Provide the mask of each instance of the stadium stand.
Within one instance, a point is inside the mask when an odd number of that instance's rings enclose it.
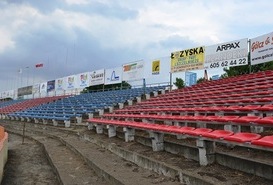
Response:
[[[23,100],[15,100],[9,101],[3,106],[0,109],[1,118],[5,118],[6,116],[16,112],[25,110],[31,107],[37,106],[42,104],[52,102],[64,97],[65,96],[55,96],[53,97],[49,97],[33,99]]]
[[[227,144],[233,146],[239,146],[273,152],[273,137],[270,130],[273,126],[272,107],[273,98],[272,94],[273,84],[273,71],[264,71],[259,73],[244,75],[236,77],[206,82],[189,87],[172,91],[133,105],[105,114],[98,118],[91,118],[88,120],[89,124],[89,129],[95,128],[97,133],[102,134],[104,129],[108,129],[108,137],[115,137],[118,126],[122,128],[125,135],[125,141],[130,141],[134,140],[135,130],[147,130],[152,141],[152,147],[154,151],[159,151],[164,150],[164,135],[176,135],[177,139],[188,138],[192,138],[196,139],[196,146],[199,151],[199,161],[200,165],[207,165],[214,162],[213,154],[217,143]]]
[[[124,103],[130,104],[134,101],[141,101],[141,96],[150,97],[151,92],[155,94],[159,91],[165,90],[167,86],[153,86],[155,87],[138,88],[108,91],[89,93],[67,97],[60,99],[56,101],[44,104],[39,104],[39,106],[28,106],[28,109],[21,109],[21,111],[11,112],[13,113],[6,112],[11,119],[24,120],[30,121],[33,119],[35,123],[39,123],[40,119],[45,124],[52,120],[53,125],[58,126],[59,121],[63,121],[66,127],[70,127],[72,121],[73,122],[82,123],[83,118],[92,118],[95,113],[102,115],[105,110],[112,112],[114,107],[117,106],[121,108],[124,107]],[[27,107],[25,102],[23,106]]]

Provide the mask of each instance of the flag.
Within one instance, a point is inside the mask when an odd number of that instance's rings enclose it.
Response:
[[[43,63],[40,63],[38,64],[35,65],[36,68],[43,67]]]

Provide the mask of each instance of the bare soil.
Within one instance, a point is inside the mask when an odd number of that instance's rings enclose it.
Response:
[[[90,131],[83,127],[79,128],[70,128],[68,129],[52,127],[41,125],[35,126],[27,122],[27,130],[26,134],[42,143],[52,160],[52,162],[58,170],[61,177],[64,181],[64,184],[94,184],[103,185],[109,183],[96,174],[79,156],[72,152],[63,144],[57,141],[53,138],[42,134],[42,132],[61,138],[102,168],[107,169],[109,174],[113,175],[124,184],[139,184],[143,185],[150,184],[164,184],[168,185],[183,184],[175,179],[170,178],[140,167],[133,163],[125,160],[108,151],[105,146],[111,143],[115,145],[140,154],[150,158],[181,169],[210,182],[213,184],[242,185],[254,184],[263,185],[271,185],[273,182],[262,178],[231,169],[215,164],[204,167],[200,167],[198,162],[187,159],[180,156],[164,152],[153,152],[151,148],[140,144],[136,142],[127,143],[123,140],[117,137],[109,138],[105,135],[97,135],[94,131]],[[9,149],[9,160],[5,169],[5,175],[2,184],[59,184],[57,175],[47,159],[47,156],[41,146],[31,140],[27,140],[22,146],[22,138],[16,135],[10,134]],[[2,123],[6,128],[13,131],[22,133],[22,124],[17,122]],[[88,137],[101,143],[100,146],[85,140],[78,136],[88,135]],[[37,133],[32,132],[37,130]],[[72,132],[77,134],[70,134]]]
[[[4,175],[1,185],[17,185],[38,184],[42,185],[45,184],[58,185],[59,182],[42,148],[39,144],[31,140],[25,139],[24,145],[22,142],[22,137],[13,134],[9,134],[9,141],[8,148],[9,146],[8,155],[8,161],[5,167]]]

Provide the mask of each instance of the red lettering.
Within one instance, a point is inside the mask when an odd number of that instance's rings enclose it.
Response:
[[[253,43],[252,42],[251,48],[252,52],[257,49],[265,47],[264,46],[264,42],[261,42],[257,41]]]

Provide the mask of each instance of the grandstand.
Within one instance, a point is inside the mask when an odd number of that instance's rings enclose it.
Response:
[[[261,173],[261,171],[273,171],[273,164],[261,164],[253,159],[251,164],[247,161],[240,161],[240,165],[233,165],[220,161],[217,153],[219,149],[233,147],[245,148],[260,152],[273,153],[273,138],[272,131],[273,119],[272,112],[273,108],[272,103],[273,99],[272,94],[273,71],[266,71],[213,81],[209,81],[192,86],[165,92],[168,86],[162,86],[106,91],[67,96],[57,96],[25,100],[14,100],[0,103],[1,118],[6,119],[48,124],[56,126],[64,124],[66,128],[70,127],[72,123],[86,126],[84,121],[88,120],[88,129],[95,129],[96,133],[103,134],[106,130],[109,137],[117,137],[119,133],[124,133],[123,139],[127,142],[134,141],[140,132],[150,140],[153,151],[164,151],[174,153],[178,151],[185,157],[198,161],[201,166],[205,166],[216,163],[259,176],[268,179],[273,180],[271,173]],[[180,143],[170,145],[169,143]]]
[[[178,142],[187,143],[188,139],[195,140],[195,146],[198,150],[198,157],[196,158],[187,154],[185,157],[194,158],[199,161],[200,165],[208,165],[217,162],[215,153],[219,146],[235,146],[255,150],[269,152],[273,152],[273,136],[271,131],[273,126],[272,107],[273,98],[272,94],[273,74],[273,70],[267,71],[214,81],[210,81],[181,89],[175,90],[152,98],[121,109],[115,110],[111,113],[104,114],[99,117],[89,119],[89,130],[94,128],[98,134],[102,134],[107,129],[109,137],[116,137],[118,131],[124,132],[125,142],[134,141],[136,133],[136,131],[147,131],[148,136],[151,140],[151,145],[154,151],[161,151],[166,150],[164,136],[176,136]],[[255,174],[273,180],[272,173],[273,165],[255,167],[251,166],[249,170],[237,166],[248,166],[247,163],[236,166],[232,165],[233,168]],[[262,173],[259,171],[268,171],[268,173]]]
[[[115,106],[122,107],[124,106],[124,103],[131,104],[135,101],[140,101],[141,97],[145,95],[145,98],[148,98],[151,93],[157,94],[158,92],[167,88],[167,86],[152,86],[154,87],[139,88],[127,89],[111,91],[95,92],[91,93],[85,93],[80,95],[70,96],[58,96],[34,99],[30,100],[22,101],[11,101],[10,105],[5,103],[1,109],[0,108],[1,117],[13,120],[29,121],[33,121],[38,124],[40,120],[45,124],[51,121],[54,126],[57,126],[59,122],[63,122],[66,127],[70,127],[71,122],[74,123],[82,123],[82,120],[88,118],[92,118],[95,113],[102,115],[105,109],[106,110],[111,112]]]
[[[13,120],[4,124],[9,127],[9,123],[16,124],[23,121],[23,136],[26,129],[25,122],[34,123],[35,128],[45,128],[44,125],[53,125],[52,130],[61,130],[69,133],[69,127],[75,128],[83,128],[82,134],[78,131],[76,135],[88,140],[87,132],[92,134],[91,129],[98,134],[108,134],[107,143],[114,137],[122,138],[127,142],[137,142],[145,146],[151,147],[153,152],[163,151],[194,160],[201,166],[208,166],[216,163],[226,167],[252,174],[273,181],[273,160],[272,156],[273,148],[273,136],[272,132],[273,122],[273,70],[270,70],[217,80],[209,81],[193,85],[190,78],[195,79],[197,74],[188,71],[198,69],[211,69],[217,67],[226,67],[225,63],[230,67],[241,65],[247,65],[247,39],[242,39],[236,43],[243,43],[242,48],[243,53],[241,57],[223,61],[215,61],[211,63],[203,57],[214,55],[215,48],[222,44],[207,47],[206,56],[204,52],[204,48],[200,47],[172,53],[171,61],[170,82],[172,73],[183,71],[188,72],[188,87],[174,90],[164,85],[147,87],[144,75],[144,61],[139,61],[126,64],[119,68],[105,69],[73,75],[46,82],[1,93],[1,97],[5,100],[13,98],[18,100],[0,102],[0,119]],[[179,173],[180,169],[170,168],[162,165],[161,167],[153,167],[152,170],[176,179],[178,174],[180,181],[184,183],[183,173]],[[122,89],[123,81],[143,81],[143,88]],[[89,87],[98,86],[103,88],[102,92],[77,93],[83,89],[87,92]],[[141,163],[130,159],[122,157],[127,160],[146,167],[150,165],[150,161]],[[182,56],[181,53],[190,53],[190,51],[199,51],[194,57]],[[105,85],[116,85],[115,90],[104,90]],[[20,99],[30,95],[34,99]],[[201,64],[190,65],[194,61]],[[126,155],[121,153],[116,152],[118,156]],[[225,51],[221,51],[225,57]],[[253,159],[247,156],[255,156]],[[43,123],[42,127],[37,125]],[[180,62],[187,59],[187,62]],[[253,65],[258,63],[249,63]]]

